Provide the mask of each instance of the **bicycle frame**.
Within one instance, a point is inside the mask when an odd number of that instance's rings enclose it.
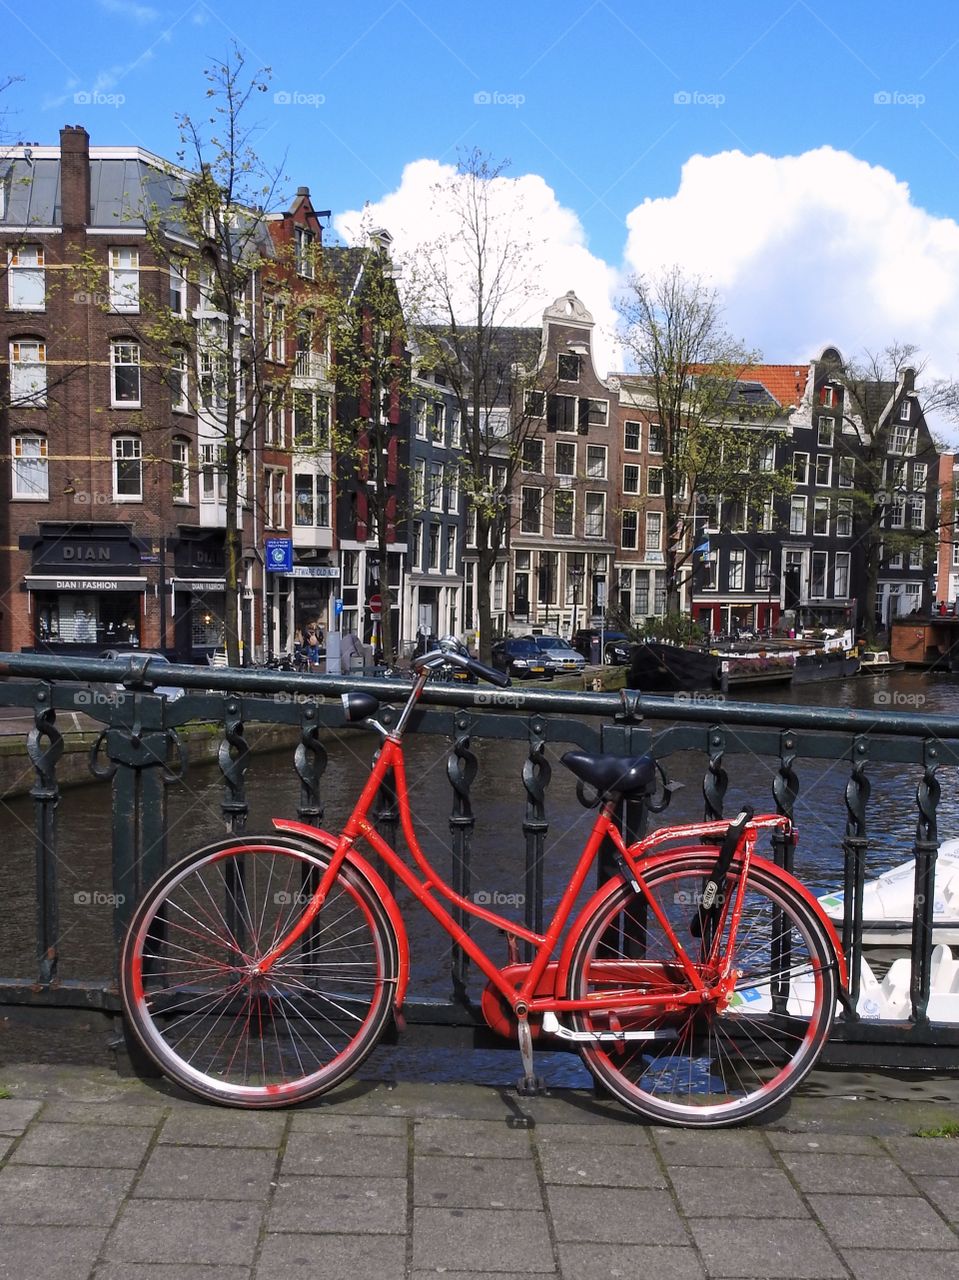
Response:
[[[361,837],[477,966],[518,1017],[547,1012],[563,1013],[597,1007],[597,998],[575,1000],[536,993],[604,839],[611,839],[635,889],[643,894],[674,950],[688,982],[688,991],[641,995],[642,1007],[652,1009],[706,1003],[715,989],[704,981],[702,967],[693,961],[643,878],[643,861],[656,846],[680,839],[724,836],[728,823],[719,821],[658,830],[632,847],[626,846],[615,822],[615,806],[610,800],[602,803],[589,837],[544,934],[538,933],[456,893],[432,866],[417,839],[410,808],[401,733],[408,717],[405,711],[395,732],[387,735],[370,775],[340,837],[328,837],[332,851],[329,864],[298,922],[257,965],[258,973],[266,973],[312,924],[340,870]],[[470,915],[532,945],[534,954],[519,988],[510,977],[455,920],[436,894]],[[730,909],[730,927],[726,939],[726,963],[718,966],[709,958],[719,986],[727,983],[744,892],[758,829],[788,826],[788,819],[772,815],[754,819],[746,828],[736,856],[740,872],[738,891]],[[386,842],[368,820],[369,811],[382,784],[392,769],[402,831],[413,859],[412,867]],[[603,1009],[635,1009],[640,999],[635,991],[603,994]],[[281,823],[284,828],[306,834],[314,830],[297,823]],[[406,708],[411,708],[425,681],[421,678]]]

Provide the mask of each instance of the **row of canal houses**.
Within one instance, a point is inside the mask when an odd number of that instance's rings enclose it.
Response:
[[[0,159],[0,236],[6,249],[0,402],[10,464],[1,472],[0,648],[80,653],[109,647],[161,649],[180,661],[202,661],[223,643],[226,492],[215,380],[204,366],[202,334],[219,316],[203,276],[202,247],[184,233],[175,211],[183,174],[140,148],[91,147],[85,128],[63,128],[59,147],[10,147]],[[242,380],[285,387],[283,396],[263,395],[247,427],[238,507],[242,566],[237,589],[244,653],[251,657],[286,651],[309,623],[371,639],[376,601],[388,582],[394,635],[401,652],[425,632],[477,639],[475,528],[461,484],[461,425],[453,392],[421,362],[416,335],[408,335],[412,394],[383,399],[383,450],[355,441],[347,459],[337,427],[344,412],[329,335],[322,322],[304,324],[320,255],[346,298],[361,300],[371,251],[322,246],[324,218],[302,186],[284,212],[255,214],[276,267],[249,283],[248,324],[264,338]],[[509,541],[494,567],[491,595],[495,633],[571,632],[607,616],[641,625],[665,611],[666,584],[661,432],[647,389],[627,372],[600,376],[593,361],[593,317],[572,291],[545,309],[540,326],[505,330],[498,337],[514,391],[490,411],[489,432],[508,451],[519,412],[524,422],[520,464],[511,480]],[[793,490],[749,520],[716,494],[698,504],[682,602],[713,632],[784,625],[861,625],[871,608],[879,621],[929,605],[935,568],[930,550],[891,553],[880,562],[875,600],[864,599],[866,542],[851,493],[862,489],[856,437],[848,426],[841,354],[829,348],[811,362],[750,367],[742,395],[765,405],[763,468],[790,474]],[[939,462],[909,370],[896,385],[877,387],[888,427],[890,500],[882,511],[891,528],[933,532],[938,522]],[[151,370],[141,338],[147,300],[169,311],[194,338],[161,377]],[[170,214],[164,231],[177,254],[156,260],[140,213],[147,199]],[[385,563],[371,508],[375,467],[382,467],[388,528]],[[78,287],[80,263],[102,267],[105,294]],[[380,266],[389,262],[389,235],[379,231],[371,244]],[[295,325],[287,321],[282,298],[300,301]]]

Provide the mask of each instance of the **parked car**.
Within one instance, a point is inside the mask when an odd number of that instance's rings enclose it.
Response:
[[[626,665],[630,662],[632,641],[625,633],[613,630],[602,631],[598,628],[585,628],[577,631],[573,637],[572,646],[589,661],[592,655],[592,640],[602,640],[603,646],[602,661],[607,664]]]
[[[148,670],[151,678],[155,676],[159,667],[171,665],[166,657],[162,654],[135,650],[126,650],[108,649],[101,652],[96,656],[102,659],[108,659],[120,662],[125,661],[133,656],[140,658],[150,658]],[[183,696],[185,692],[184,688],[180,686],[157,684],[155,688],[155,692],[170,701],[174,701]],[[123,683],[120,681],[107,687],[119,693],[130,692]]]
[[[515,638],[497,642],[492,649],[492,662],[494,667],[505,671],[519,679],[531,679],[535,678],[549,680],[553,679],[554,671],[552,666],[531,638]]]
[[[531,640],[556,672],[577,673],[582,671],[586,664],[585,658],[566,640],[554,635],[532,635],[524,638]]]

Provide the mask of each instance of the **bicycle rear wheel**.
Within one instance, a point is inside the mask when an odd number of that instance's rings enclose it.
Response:
[[[135,913],[125,941],[121,963],[121,992],[126,1015],[138,1041],[166,1075],[195,1094],[222,1103],[252,1108],[274,1107],[300,1101],[332,1088],[356,1069],[375,1045],[390,1015],[398,968],[398,947],[389,917],[365,879],[345,863],[317,919],[264,976],[251,970],[293,927],[328,864],[327,854],[294,840],[269,838],[219,842],[188,855],[154,883]]]
[[[736,985],[724,1007],[716,1001],[673,1011],[628,1010],[613,1014],[598,1011],[572,1015],[575,1028],[582,1032],[652,1032],[653,1038],[581,1045],[581,1055],[594,1076],[626,1106],[653,1121],[699,1127],[719,1127],[759,1115],[788,1095],[814,1065],[830,1033],[839,992],[835,953],[820,920],[785,872],[753,863],[749,872],[732,962]],[[689,984],[670,940],[643,897],[625,884],[614,886],[583,925],[570,961],[569,996],[600,999],[603,992],[628,989],[634,979],[637,991],[666,995],[688,991]],[[731,867],[718,924],[705,946],[690,931],[705,879],[715,863],[717,849],[678,851],[676,858],[648,872],[648,888],[692,960],[706,973],[711,957],[726,955],[731,905],[739,886],[739,869]]]

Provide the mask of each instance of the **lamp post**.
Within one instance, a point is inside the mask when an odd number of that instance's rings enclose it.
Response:
[[[579,595],[581,586],[585,573],[585,568],[577,565],[569,568],[569,574],[573,587],[573,607],[571,627],[571,639],[575,634],[577,627],[577,613],[579,601]]]

